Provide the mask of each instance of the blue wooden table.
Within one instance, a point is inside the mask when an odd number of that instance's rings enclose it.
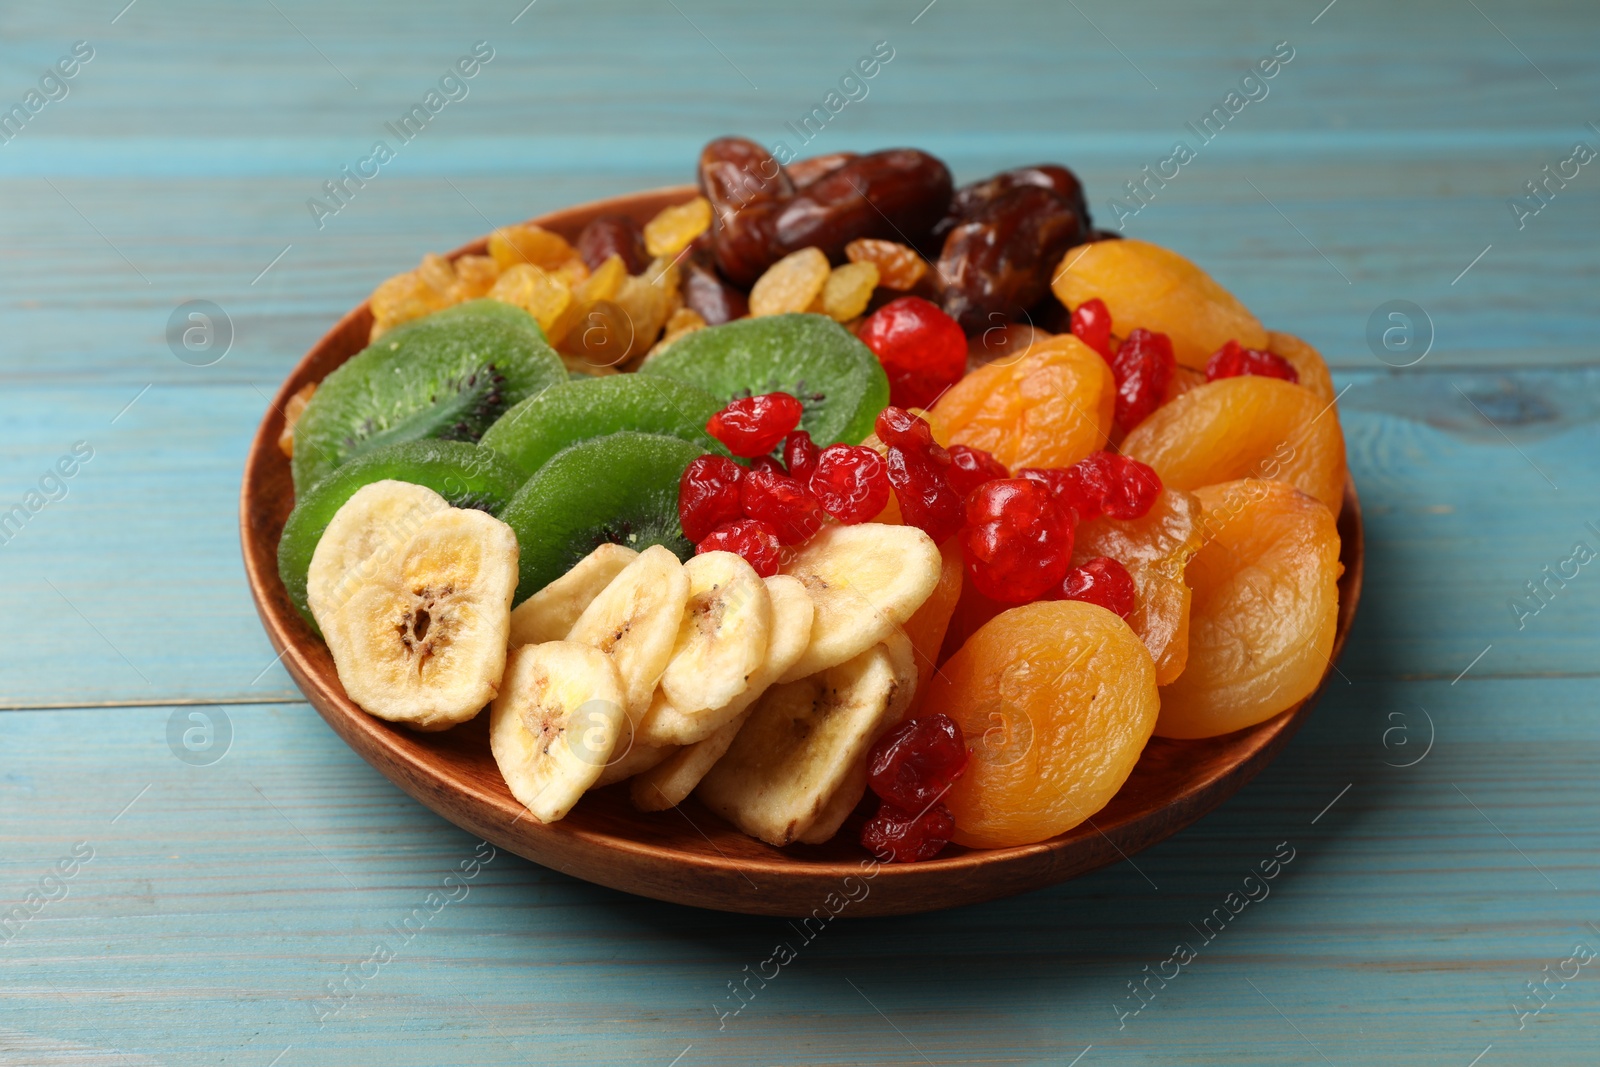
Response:
[[[1593,691],[1600,640],[1600,435],[1599,254],[1600,128],[1600,15],[1591,4],[1494,0],[975,4],[967,0],[764,6],[702,0],[416,2],[100,0],[0,8],[0,413],[0,513],[20,503],[0,552],[0,1064],[278,1065],[885,1063],[1593,1064],[1600,1013],[1600,725]],[[491,227],[580,200],[686,180],[699,145],[728,131],[810,152],[912,144],[940,153],[963,180],[1041,158],[1068,162],[1086,179],[1098,218],[1193,255],[1273,326],[1310,338],[1331,361],[1368,531],[1367,595],[1337,683],[1285,754],[1223,809],[1131,862],[1028,897],[946,913],[830,926],[746,1004],[729,990],[794,932],[783,921],[718,915],[629,898],[496,854],[409,800],[334,738],[277,665],[248,600],[236,542],[236,497],[246,444],[275,386],[307,346],[383,277]],[[332,202],[325,190],[480,41],[494,56],[375,177]],[[893,59],[802,147],[792,130],[879,41]],[[1247,870],[1284,857],[1268,895],[1230,909]],[[473,872],[424,923],[406,918],[464,862]],[[214,303],[216,333],[181,343],[188,301]],[[1277,54],[1271,80],[1244,76]]]

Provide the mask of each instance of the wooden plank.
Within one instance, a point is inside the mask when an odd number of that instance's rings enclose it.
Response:
[[[716,915],[623,897],[500,854],[473,877],[445,883],[474,854],[474,841],[405,798],[341,745],[304,705],[226,708],[232,745],[212,766],[181,763],[167,745],[170,718],[196,710],[160,708],[9,713],[0,717],[0,741],[11,755],[0,787],[12,830],[0,866],[0,900],[16,901],[81,840],[95,855],[5,946],[6,1028],[177,1062],[205,1058],[264,1064],[291,1045],[281,1064],[357,1062],[379,1054],[393,1064],[535,1062],[665,1063],[693,1044],[683,1062],[741,1063],[779,1046],[808,1062],[923,1062],[888,1025],[891,1021],[933,1062],[1066,1062],[1091,1043],[1096,1062],[1316,1062],[1296,1028],[1333,1062],[1465,1063],[1492,1041],[1502,1062],[1576,1062],[1600,1017],[1595,991],[1576,980],[1520,1033],[1513,1008],[1524,983],[1599,937],[1583,925],[1597,880],[1593,819],[1600,738],[1588,682],[1466,680],[1335,687],[1289,750],[1239,797],[1186,832],[1125,864],[1031,896],[945,914],[826,927],[808,944],[782,921]],[[1237,918],[1193,931],[1282,841],[1294,858]],[[397,952],[319,1029],[320,996],[386,938]],[[736,1016],[727,984],[757,969],[782,939],[801,952]],[[1126,984],[1156,970],[1181,940],[1200,952],[1138,1015]],[[393,929],[435,889],[457,895],[403,944]],[[120,759],[85,779],[85,740]]]

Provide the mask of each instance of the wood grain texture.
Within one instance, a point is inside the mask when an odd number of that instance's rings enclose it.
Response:
[[[73,40],[92,40],[97,58],[0,156],[0,485],[16,500],[73,440],[93,441],[96,459],[0,553],[10,610],[0,614],[0,704],[77,710],[0,712],[0,902],[9,909],[80,839],[97,857],[0,951],[0,1062],[172,1064],[672,1063],[1072,1063],[1215,1063],[1587,1063],[1600,1008],[1592,967],[1520,1025],[1512,1005],[1600,922],[1593,678],[1600,647],[1600,588],[1587,566],[1520,629],[1508,602],[1597,524],[1596,174],[1588,167],[1520,230],[1505,201],[1599,122],[1593,6],[1562,2],[1268,2],[1003,4],[911,3],[769,5],[541,0],[512,25],[522,3],[238,5],[142,0],[131,7],[82,2],[0,8],[0,100],[12,103]],[[698,145],[723,131],[775,139],[878,39],[897,57],[815,142],[818,149],[914,144],[942,153],[963,179],[1033,159],[1062,158],[1086,177],[1096,212],[1280,39],[1298,49],[1290,66],[1127,229],[1194,254],[1272,325],[1309,338],[1332,361],[1369,537],[1367,596],[1337,683],[1282,757],[1224,807],[1127,864],[1014,900],[935,915],[830,925],[736,1017],[729,988],[795,934],[779,920],[720,916],[627,898],[502,855],[320,1030],[314,1002],[473,851],[474,842],[400,793],[337,740],[309,707],[294,692],[253,616],[234,538],[239,471],[266,398],[303,351],[382,277],[496,223],[615,193],[682,181]],[[475,39],[498,51],[472,89],[320,232],[303,204]],[[1122,1030],[1112,1006],[1282,840],[1299,851],[1282,877]],[[174,360],[162,335],[174,306],[197,297],[221,303],[238,326],[233,352],[207,369]],[[1391,298],[1427,308],[1438,338],[1423,364],[1390,371],[1366,347],[1367,317]],[[211,768],[175,760],[165,736],[177,700],[229,715],[233,750]]]

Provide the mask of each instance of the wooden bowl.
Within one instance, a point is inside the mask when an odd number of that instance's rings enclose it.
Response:
[[[1286,745],[1327,683],[1352,624],[1362,583],[1364,534],[1354,484],[1347,484],[1339,527],[1343,568],[1334,655],[1315,694],[1263,724],[1222,737],[1196,741],[1151,740],[1125,786],[1092,821],[1044,843],[994,850],[968,850],[952,845],[931,862],[876,866],[857,841],[860,811],[829,844],[776,849],[738,832],[692,799],[676,810],[643,815],[631,808],[625,783],[586,796],[565,820],[549,826],[536,823],[510,794],[489,751],[486,714],[444,733],[417,733],[369,716],[346,697],[327,648],[294,610],[279,579],[276,546],[294,498],[289,462],[278,446],[287,399],[308,382],[317,382],[366,345],[372,318],[365,302],[347,315],[307,353],[282,385],[257,431],[246,464],[241,493],[241,537],[247,577],[263,625],[292,677],[333,730],[361,756],[422,804],[479,837],[554,870],[630,893],[709,909],[791,917],[838,912],[851,916],[914,913],[989,900],[1054,884],[1136,853],[1195,821],[1240,788]],[[667,205],[687,200],[696,191],[684,185],[569,208],[533,221],[572,239],[593,216],[619,212],[643,222]],[[451,254],[483,254],[487,241],[481,239]]]

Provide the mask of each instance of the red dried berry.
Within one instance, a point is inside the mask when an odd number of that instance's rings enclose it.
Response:
[[[762,471],[785,475],[789,473],[785,466],[769,455],[761,455],[753,458],[750,464],[750,471]]]
[[[868,751],[869,786],[880,798],[904,810],[919,811],[937,801],[966,768],[969,756],[960,725],[941,713],[908,720],[884,735]]]
[[[1245,376],[1260,376],[1278,378],[1294,383],[1299,381],[1298,372],[1288,361],[1273,353],[1245,348],[1231,338],[1223,347],[1209,357],[1205,369],[1205,375],[1208,382],[1230,377]]]
[[[1159,475],[1150,466],[1128,457],[1117,455],[1115,467],[1117,474],[1104,500],[1104,512],[1110,519],[1129,520],[1140,518],[1150,510],[1163,488]]]
[[[860,839],[863,846],[882,862],[917,862],[933,858],[948,844],[955,827],[953,816],[941,802],[923,811],[905,811],[885,801],[880,806],[878,812],[863,825]]]
[[[857,335],[877,356],[889,379],[892,403],[901,407],[928,408],[940,394],[962,378],[966,370],[968,344],[964,331],[956,321],[932,303],[918,297],[908,296],[896,299],[878,309],[860,325]]]
[[[815,469],[809,480],[809,488],[823,508],[842,523],[855,524],[867,521],[878,515],[887,504],[890,490],[885,460],[874,449],[858,445],[834,444],[822,450],[815,461]]]
[[[742,556],[761,577],[769,577],[779,572],[782,549],[775,531],[765,522],[752,519],[742,519],[719,527],[699,542],[696,547],[696,555],[713,551],[728,551]]]
[[[681,475],[678,509],[682,530],[687,540],[697,543],[717,527],[744,517],[738,487],[745,470],[727,457],[704,455],[691,461]]]
[[[799,544],[810,538],[825,522],[825,515],[816,498],[797,480],[774,469],[757,466],[746,474],[740,484],[741,508],[747,517],[760,520],[774,530],[779,540],[786,545]]]
[[[1125,432],[1131,430],[1162,404],[1176,367],[1176,362],[1170,338],[1166,335],[1141,329],[1133,329],[1110,360],[1117,387],[1114,422]]]
[[[1162,489],[1162,483],[1155,471],[1146,464],[1112,452],[1098,451],[1069,468],[1026,468],[1018,471],[1016,476],[1046,485],[1058,503],[1072,508],[1078,522],[1087,522],[1104,515],[1121,520],[1138,518],[1147,513]]]
[[[1071,515],[1057,504],[1046,486],[1035,480],[1018,478],[987,482],[966,499],[966,525],[962,531],[962,546],[967,574],[979,592],[999,602],[1014,604],[1030,603],[1058,587],[1070,566],[1074,534]]]
[[[778,392],[735,399],[708,420],[706,430],[737,456],[748,458],[769,454],[799,422],[803,411],[800,401],[790,394]]]
[[[925,419],[911,414],[902,407],[891,405],[878,414],[875,420],[875,432],[884,445],[898,447],[911,452],[936,456],[944,451],[934,440],[930,424]]]
[[[947,478],[955,491],[964,498],[981,485],[992,480],[1010,478],[1010,473],[994,456],[986,451],[963,445],[954,445],[949,448],[951,463],[946,472]]]
[[[1112,358],[1111,343],[1112,317],[1105,303],[1100,298],[1093,298],[1081,304],[1072,311],[1070,318],[1071,333],[1088,346],[1107,359]]]
[[[1082,601],[1099,605],[1125,619],[1135,607],[1137,592],[1134,582],[1123,564],[1109,557],[1095,557],[1068,572],[1062,584],[1060,595],[1061,599]]]
[[[963,498],[950,484],[946,476],[947,465],[936,462],[924,453],[917,453],[895,446],[890,446],[886,458],[888,480],[894,491],[904,523],[924,530],[937,543],[942,543],[960,529],[963,521]]]
[[[783,448],[783,458],[789,474],[804,484],[808,483],[814,470],[819,451],[808,432],[801,430],[794,430],[785,437]]]

